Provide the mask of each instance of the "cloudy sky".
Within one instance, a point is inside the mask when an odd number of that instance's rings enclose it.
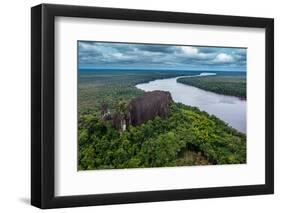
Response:
[[[175,69],[198,70],[234,71],[246,71],[246,49],[242,48],[232,48],[192,46],[159,45],[149,44],[113,43],[105,42],[78,41],[78,52],[79,68],[94,68],[92,69],[106,68],[110,69],[115,68],[138,69]]]

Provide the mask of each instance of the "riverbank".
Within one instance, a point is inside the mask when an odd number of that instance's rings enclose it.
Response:
[[[217,117],[227,123],[232,127],[243,133],[246,133],[246,101],[239,98],[238,97],[223,95],[212,92],[207,91],[196,87],[184,84],[179,83],[176,81],[184,77],[182,75],[177,77],[150,81],[148,83],[138,84],[135,87],[143,91],[152,91],[157,90],[168,91],[171,93],[172,97],[175,102],[182,103],[188,106],[194,106],[199,108],[199,109]],[[197,77],[193,76],[187,78],[205,78],[205,76]]]
[[[244,100],[246,100],[246,76],[223,76],[215,75],[217,76],[212,75],[214,76],[205,76],[195,77],[189,78],[191,77],[179,78],[178,77],[177,82],[188,85],[197,87],[198,88],[220,94],[238,97]]]
[[[112,127],[109,123],[101,121],[99,117],[91,114],[80,117],[79,124],[79,170],[104,169],[141,168],[183,166],[206,165],[239,164],[246,164],[246,136],[232,128],[228,127],[224,122],[217,118],[199,110],[198,108],[188,106],[178,103],[172,103],[170,107],[170,114],[167,119],[162,119],[158,117],[141,125],[134,126],[130,125],[122,134]]]

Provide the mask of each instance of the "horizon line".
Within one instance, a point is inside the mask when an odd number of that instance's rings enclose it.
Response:
[[[182,69],[174,68],[176,69],[168,68],[169,69],[163,68],[115,68],[117,67],[113,68],[84,68],[86,67],[82,68],[83,67],[79,68],[78,66],[78,70],[149,70],[154,71],[152,70],[175,71],[205,71],[222,72],[247,72],[247,70],[216,70],[202,69]]]

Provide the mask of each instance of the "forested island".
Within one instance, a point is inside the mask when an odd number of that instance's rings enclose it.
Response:
[[[135,87],[136,84],[142,83],[154,80],[180,76],[197,75],[199,72],[185,71],[179,71],[143,70],[139,71],[133,70],[79,70],[78,107],[79,118],[78,127],[78,144],[79,149],[78,170],[105,169],[138,168],[152,167],[221,164],[239,164],[246,163],[246,135],[230,127],[223,121],[214,116],[202,111],[197,108],[173,102],[169,103],[169,113],[165,116],[157,116],[153,119],[141,123],[137,125],[133,125],[129,122],[125,129],[116,128],[112,119],[104,119],[104,106],[106,105],[106,112],[113,116],[116,115],[125,115],[124,113],[136,98],[144,96],[145,92]]]
[[[244,74],[237,75],[237,73],[232,73],[232,75],[222,75],[222,74],[210,76],[198,77],[186,77],[177,79],[178,82],[181,83],[197,87],[201,89],[202,89],[220,94],[234,96],[238,97],[242,99],[246,99],[246,75]]]

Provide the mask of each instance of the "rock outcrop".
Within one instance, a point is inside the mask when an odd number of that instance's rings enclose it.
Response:
[[[111,120],[112,124],[114,128],[120,131],[124,131],[130,125],[136,126],[144,123],[150,120],[152,120],[156,117],[165,118],[169,115],[169,111],[172,100],[171,94],[169,92],[161,91],[155,90],[157,91],[147,92],[141,96],[137,97],[131,101],[125,109],[117,111],[112,116],[108,109],[107,105],[103,104],[101,108],[101,113],[103,121],[107,121]]]
[[[128,107],[129,118],[127,122],[132,125],[136,126],[146,122],[153,119],[158,116],[158,117],[165,118],[169,115],[169,106],[172,101],[171,95],[169,92],[161,91],[160,91],[156,90],[158,91],[147,92],[143,95],[136,98],[131,101]]]

